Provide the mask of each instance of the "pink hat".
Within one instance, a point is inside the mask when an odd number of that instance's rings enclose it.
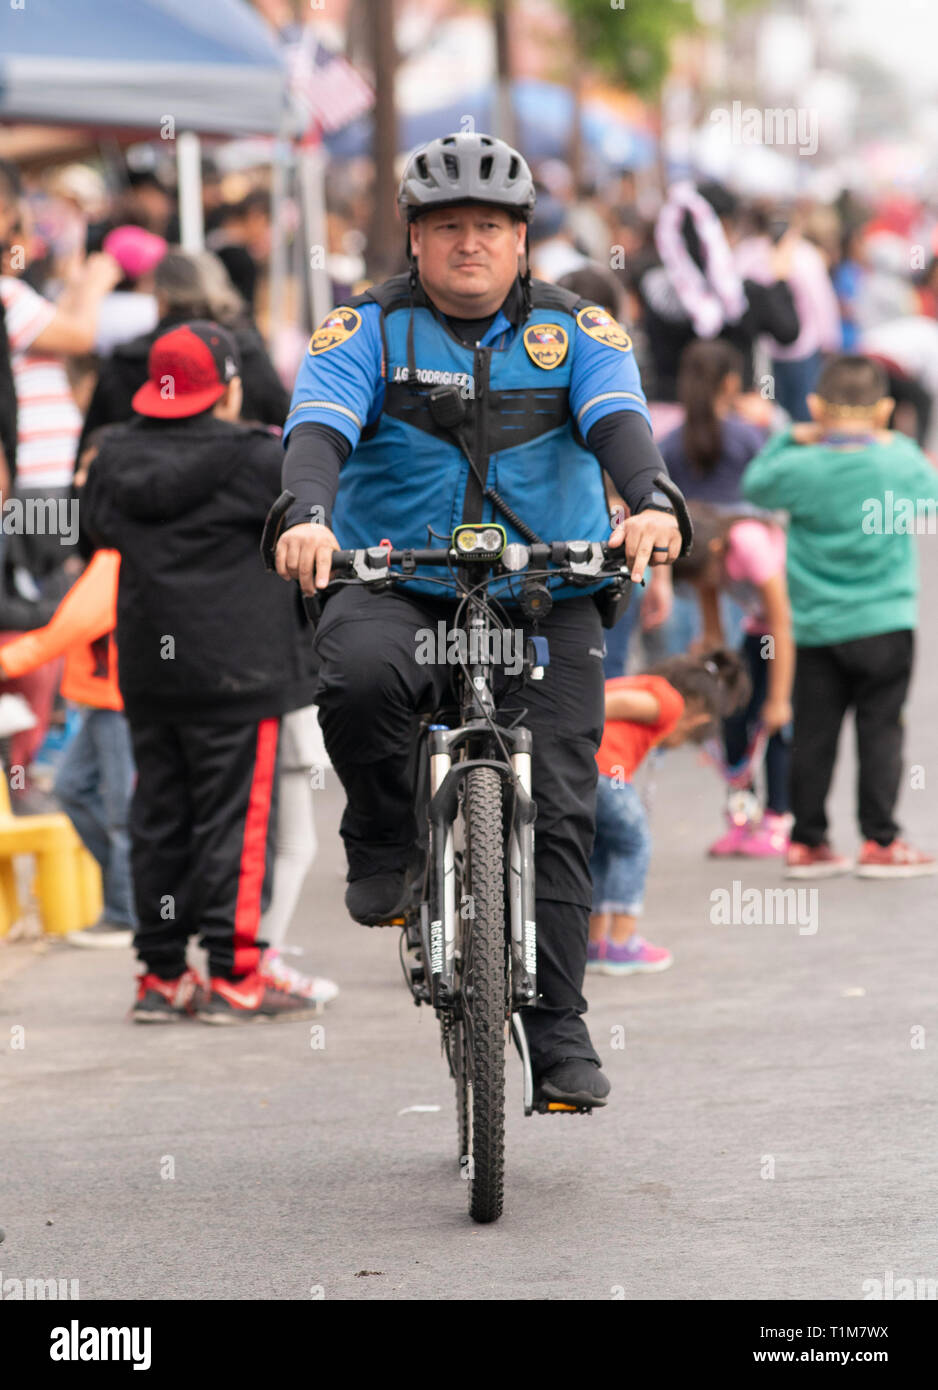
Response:
[[[167,253],[168,244],[165,239],[138,226],[127,224],[111,230],[103,240],[102,249],[116,260],[129,279],[136,280],[155,268]]]

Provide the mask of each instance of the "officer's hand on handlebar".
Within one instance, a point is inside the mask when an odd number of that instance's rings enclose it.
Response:
[[[291,527],[280,536],[275,553],[276,572],[285,580],[298,580],[303,594],[311,595],[328,584],[331,564],[331,552],[340,548],[336,537],[326,525],[311,523],[302,523]]]
[[[611,546],[625,545],[625,557],[633,582],[638,583],[642,580],[647,566],[671,563],[680,556],[682,539],[676,516],[656,509],[647,509],[627,518],[616,525],[607,544]]]

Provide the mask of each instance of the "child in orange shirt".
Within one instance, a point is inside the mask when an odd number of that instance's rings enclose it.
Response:
[[[649,674],[608,680],[605,687],[605,729],[597,757],[598,777],[596,833],[591,863],[593,898],[587,971],[617,975],[661,971],[673,964],[671,952],[645,941],[636,928],[641,913],[652,844],[646,812],[631,778],[652,747],[676,748],[689,739],[699,742],[712,732],[715,722],[737,707],[748,694],[748,680],[740,658],[720,648],[700,656],[681,655],[669,658]]]
[[[87,929],[70,934],[69,941],[83,947],[129,947],[136,923],[129,855],[128,813],[135,775],[131,743],[118,684],[115,631],[120,560],[118,551],[99,550],[61,602],[47,626],[21,634],[0,647],[0,679],[20,677],[65,654],[61,693],[83,710],[82,724],[66,751],[56,779],[55,794],[103,871],[104,909],[98,921]]]

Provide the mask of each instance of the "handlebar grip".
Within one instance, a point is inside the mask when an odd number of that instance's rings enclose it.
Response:
[[[289,509],[296,499],[293,493],[285,489],[271,507],[265,520],[261,541],[260,552],[265,568],[269,571],[274,571],[276,548],[281,534],[283,521]]]
[[[667,496],[669,500],[673,505],[682,540],[681,556],[689,554],[692,548],[694,535],[692,522],[689,514],[684,496],[671,479],[660,473],[654,478],[654,486]]]

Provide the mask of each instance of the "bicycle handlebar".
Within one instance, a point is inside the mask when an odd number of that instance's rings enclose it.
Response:
[[[380,546],[359,550],[338,550],[331,552],[330,579],[357,578],[367,583],[389,576],[408,577],[419,567],[450,567],[460,565],[466,568],[485,568],[493,578],[523,576],[528,569],[544,569],[549,565],[581,575],[584,580],[623,573],[624,546],[610,547],[606,542],[562,541],[553,543],[513,544],[512,564],[504,564],[504,554],[488,564],[462,556],[452,546],[401,550]]]
[[[386,574],[391,565],[401,565],[405,573],[411,572],[418,566],[449,566],[461,557],[450,547],[420,549],[390,550],[386,547],[372,547],[366,550],[338,550],[331,553],[331,577],[343,578],[342,570],[365,581],[373,581],[382,569]],[[572,567],[574,574],[581,573],[586,577],[611,572],[604,568],[606,561],[623,553],[621,546],[613,552],[606,542],[572,542],[515,544],[528,554],[525,562],[513,570],[497,563],[494,567],[499,574],[520,573],[530,565]],[[285,489],[271,508],[265,521],[260,549],[265,566],[269,571],[275,570],[275,555],[284,519],[296,497]],[[693,541],[693,529],[683,496],[669,478],[659,473],[653,482],[673,503],[682,541],[682,556],[690,551]]]

